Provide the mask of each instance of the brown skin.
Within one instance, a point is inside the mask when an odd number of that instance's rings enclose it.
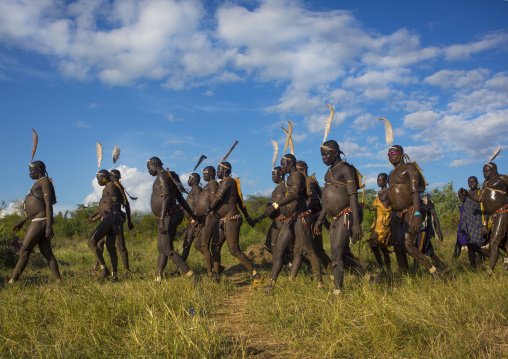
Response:
[[[107,171],[101,170],[97,175],[98,184],[104,188],[98,207],[98,213],[89,217],[89,222],[93,222],[101,218],[104,218],[95,229],[87,243],[90,249],[95,256],[96,260],[102,267],[101,279],[106,278],[109,273],[101,249],[98,245],[102,238],[106,237],[106,246],[110,256],[113,273],[116,276],[118,259],[116,250],[115,243],[119,246],[119,250],[125,254],[126,250],[123,235],[123,224],[124,218],[121,211],[121,207],[123,199],[121,190],[112,182]],[[124,263],[125,269],[128,270],[128,264]],[[102,172],[107,172],[107,175]]]
[[[306,182],[307,189],[310,194],[309,198],[307,200],[307,207],[311,210],[314,217],[314,222],[316,222],[322,209],[320,198],[321,190],[320,192],[319,184],[310,176],[308,176],[308,167],[297,167],[297,170],[304,175]],[[316,234],[314,230],[315,225],[311,227],[314,236],[313,241],[313,245],[315,252],[328,273],[329,274],[333,274],[332,264],[330,259],[323,247],[323,241],[322,234]],[[298,248],[294,251],[295,257],[292,265],[298,265],[302,262],[301,252]]]
[[[19,278],[28,263],[28,258],[34,247],[38,245],[41,253],[47,261],[56,283],[61,281],[58,265],[51,249],[51,239],[54,235],[52,227],[53,223],[53,203],[54,199],[50,181],[45,175],[45,171],[40,168],[29,166],[29,174],[31,179],[36,180],[25,200],[25,215],[12,229],[12,233],[18,233],[27,220],[33,220],[39,218],[48,218],[44,221],[37,221],[31,222],[29,227],[26,232],[20,251],[20,257],[13,272],[11,279],[8,283],[12,284]]]
[[[284,178],[280,169],[276,167],[272,171],[272,181],[277,185],[272,193],[272,195],[268,202],[266,206],[272,206],[272,203],[280,201],[283,196],[285,183]],[[277,221],[273,220],[272,224],[269,229],[266,237],[265,244],[265,248],[272,254],[272,248],[276,246],[277,240],[280,230],[282,227],[282,223]],[[255,225],[265,218],[266,218],[263,214],[254,220]],[[272,213],[272,220],[281,215],[279,210]]]
[[[194,247],[204,256],[208,274],[210,276],[213,272],[213,265],[212,254],[210,250],[210,244],[213,237],[218,235],[217,220],[212,214],[204,216],[204,223],[200,224],[202,227],[200,233],[200,237],[195,240]],[[203,178],[207,183],[200,193],[198,194],[196,202],[196,211],[198,215],[203,216],[208,208],[217,191],[219,185],[215,178],[215,169],[210,166],[203,169]]]
[[[206,215],[213,211],[216,217],[220,219],[235,216],[239,214],[238,208],[242,211],[249,225],[253,226],[254,222],[250,217],[239,196],[236,181],[230,177],[231,171],[230,165],[226,162],[223,164],[219,164],[217,168],[217,174],[221,182],[215,196],[212,200],[209,207],[205,212]],[[240,229],[242,222],[241,220],[225,220],[222,222],[225,237],[230,253],[234,256],[246,267],[248,271],[254,274],[254,268],[248,257],[240,250],[239,243]],[[214,264],[214,272],[219,274],[220,268],[220,251],[223,243],[218,242],[212,247]],[[255,278],[260,276],[256,274]]]
[[[463,189],[459,190],[460,194],[470,197],[474,201],[482,203],[485,211],[484,220],[485,222],[482,227],[482,232],[485,237],[490,233],[487,226],[489,215],[493,214],[499,209],[508,204],[508,176],[499,174],[492,166],[486,164],[483,168],[483,173],[485,179],[482,190],[483,194],[479,196],[477,192],[469,192]],[[490,272],[492,272],[499,256],[499,249],[501,245],[506,251],[506,241],[504,241],[508,227],[508,213],[503,213],[494,218],[491,237]]]
[[[389,177],[389,198],[394,212],[394,217],[392,221],[392,236],[397,259],[400,268],[405,272],[408,268],[406,252],[417,261],[426,268],[430,270],[433,268],[426,256],[413,245],[417,234],[421,230],[422,224],[421,215],[413,214],[420,212],[420,203],[419,192],[423,189],[419,188],[420,174],[416,166],[411,163],[404,163],[403,158],[403,152],[399,150],[390,150],[388,157],[390,162],[394,167]],[[411,207],[413,205],[413,213],[409,213],[402,214],[402,211]],[[433,276],[440,275],[434,271]]]
[[[414,212],[420,212],[420,205],[419,192],[415,191],[411,193],[408,187],[390,186],[389,196],[392,206],[395,211],[403,210],[413,205]],[[412,166],[407,166],[402,171],[397,171],[404,164],[403,159],[403,153],[398,153],[400,154],[388,155],[389,161],[394,167],[394,173],[396,170],[399,177],[411,181],[417,181],[419,178],[419,173],[416,167]],[[413,226],[416,232],[420,231],[422,223],[420,216],[414,216],[413,222]],[[394,184],[398,184],[397,180]]]
[[[127,218],[128,229],[131,230],[135,227],[134,226],[132,222],[130,204],[127,198],[125,191],[122,184],[119,181],[120,179],[114,175],[114,172],[110,172],[111,174],[111,181],[119,186],[122,190],[123,194],[125,198],[125,206],[124,204],[125,211]]]
[[[184,242],[183,247],[182,255],[181,256],[183,260],[187,260],[191,246],[195,236],[199,233],[199,222],[195,221],[186,210],[184,214],[188,221],[188,225]],[[190,207],[192,211],[196,212],[196,203],[198,198],[202,191],[202,189],[197,180],[193,175],[189,175],[188,184],[191,188],[186,200]],[[200,241],[199,239],[195,242],[195,246],[199,247]]]
[[[168,215],[170,209],[175,207],[177,201],[191,216],[194,220],[198,221],[199,217],[195,215],[183,197],[177,186],[173,182],[167,171],[163,169],[162,164],[151,160],[147,162],[147,168],[150,175],[156,177],[153,186],[153,190],[151,200],[152,213],[158,217],[158,249],[159,255],[157,265],[157,271],[156,280],[159,281],[166,266],[168,258],[172,260],[180,269],[183,273],[190,274],[191,270],[179,254],[174,251],[173,242],[176,236],[176,230],[178,226],[183,220],[183,212],[178,212]],[[198,278],[195,274],[191,274],[195,279]]]
[[[352,231],[351,242],[354,243],[362,238],[362,234],[359,215],[359,204],[356,192],[348,196],[346,187],[340,188],[330,185],[325,185],[322,195],[323,210],[321,213],[315,228],[315,233],[321,233],[320,229],[327,214],[332,218],[348,207],[351,207],[352,213]],[[348,181],[356,181],[356,173],[353,168],[340,160],[336,150],[329,150],[321,147],[322,162],[327,166],[331,167],[330,171],[333,178],[344,183]]]
[[[298,218],[294,221],[290,223],[284,223],[279,234],[276,247],[273,253],[274,258],[272,270],[271,281],[266,290],[272,290],[279,275],[284,262],[283,255],[288,248],[293,238],[307,255],[312,267],[318,286],[322,286],[319,260],[314,251],[312,244],[312,234],[311,230],[313,222],[312,214],[302,218]],[[307,210],[306,197],[306,186],[305,177],[296,170],[296,160],[290,158],[286,158],[287,155],[281,158],[281,173],[289,175],[286,181],[286,188],[285,197],[277,203],[283,216],[288,219],[293,219],[295,215],[299,215]],[[275,207],[272,205],[266,208],[264,212],[264,216],[269,217],[276,211]],[[298,268],[291,266],[290,279],[296,278]]]

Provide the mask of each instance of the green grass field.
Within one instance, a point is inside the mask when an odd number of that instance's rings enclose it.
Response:
[[[63,280],[61,286],[53,283],[49,270],[36,249],[29,266],[12,289],[6,285],[12,270],[0,266],[0,357],[49,357],[54,358],[103,357],[239,358],[249,356],[257,358],[289,357],[294,358],[499,358],[508,357],[508,273],[499,264],[492,279],[486,276],[486,263],[475,271],[469,271],[466,252],[455,262],[451,258],[455,239],[450,236],[442,243],[434,243],[438,253],[453,269],[447,280],[435,282],[423,271],[407,276],[398,275],[394,256],[395,277],[372,285],[351,274],[346,274],[344,294],[338,298],[332,295],[332,281],[325,276],[326,291],[318,291],[307,269],[303,267],[295,282],[288,282],[286,269],[281,274],[275,295],[269,296],[258,290],[247,290],[252,278],[223,247],[223,261],[227,268],[221,284],[214,284],[206,277],[195,287],[185,276],[170,276],[175,269],[173,264],[168,265],[166,277],[159,288],[153,282],[157,253],[155,240],[127,241],[133,278],[124,277],[119,263],[120,282],[99,282],[89,274],[94,259],[84,240],[53,240],[54,252],[59,262]],[[252,233],[242,238],[242,247],[266,278],[270,272],[269,256],[259,246],[263,240]],[[206,271],[200,254],[193,249],[188,262],[195,271],[204,275]],[[373,257],[364,244],[361,259],[369,261],[369,270],[375,272],[376,266]]]

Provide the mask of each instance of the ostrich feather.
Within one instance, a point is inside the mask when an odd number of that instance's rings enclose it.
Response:
[[[32,157],[30,162],[33,162],[33,159],[37,149],[38,141],[38,136],[35,130],[32,127],[32,134],[33,144],[32,153]]]
[[[386,142],[389,146],[390,145],[393,143],[393,129],[389,121],[385,118],[384,118],[381,117],[377,119],[380,120],[384,121],[385,129],[385,136]]]
[[[283,127],[281,125],[281,127],[284,131],[285,132],[287,137],[285,146],[284,150],[284,154],[289,146],[290,149],[290,151],[294,156],[294,146],[293,141],[291,135],[291,133]]]
[[[274,153],[272,161],[272,168],[274,168],[277,162],[278,152],[278,145],[276,141],[272,140],[270,141],[272,142],[274,149]]]
[[[490,158],[488,162],[491,162],[497,157],[501,150],[501,146],[499,145],[497,149]]]
[[[204,160],[208,158],[204,155],[201,155],[197,163],[192,172],[196,172],[195,171],[198,167],[203,161]]]
[[[119,158],[120,154],[120,150],[118,146],[114,146],[114,149],[112,154],[113,162],[113,166],[116,163]]]
[[[231,153],[238,143],[238,141],[237,139],[227,154],[223,157],[219,163],[219,164],[224,161],[224,160],[228,158],[228,157]]]
[[[326,104],[330,109],[331,112],[325,124],[324,131],[325,132],[324,135],[323,144],[326,140],[326,138],[327,138],[330,131],[333,118],[334,114],[334,110],[332,106],[330,104]]]
[[[286,141],[284,148],[283,154],[285,154],[287,150],[288,146],[290,146],[291,145],[292,149],[293,155],[294,153],[294,146],[292,145],[291,144],[292,142],[292,137],[291,139],[293,129],[292,124],[289,120],[288,122],[288,129],[290,130],[286,130],[282,125],[281,128],[283,129],[287,136]]]
[[[98,141],[96,145],[97,153],[97,158],[98,168],[100,171],[100,167],[102,160],[103,154],[103,150],[102,146]]]

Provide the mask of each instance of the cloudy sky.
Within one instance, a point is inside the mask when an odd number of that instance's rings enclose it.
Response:
[[[329,114],[327,102],[336,109],[329,138],[337,140],[348,158],[367,178],[368,187],[375,188],[376,174],[390,171],[383,123],[377,117],[387,117],[394,127],[395,141],[420,165],[431,188],[453,181],[456,187],[466,186],[468,175],[482,176],[481,168],[499,144],[505,149],[497,160],[501,172],[508,173],[508,0],[412,1],[309,1],[285,0],[245,1],[151,0],[0,0],[0,120],[3,172],[0,181],[0,198],[8,203],[25,196],[33,181],[27,175],[31,152],[31,127],[39,133],[39,145],[35,159],[44,160],[57,189],[58,210],[75,208],[76,204],[99,199],[100,190],[93,180],[97,171],[96,141],[104,146],[103,168],[112,169],[111,151],[116,144],[122,151],[116,166],[123,172],[123,182],[131,194],[140,197],[133,208],[147,211],[152,180],[146,170],[146,159],[158,155],[166,166],[187,178],[201,154],[209,156],[204,165],[215,165],[237,139],[240,143],[229,158],[235,176],[240,176],[244,194],[262,194],[274,188],[270,178],[273,138],[283,148],[285,137],[279,126],[293,122],[296,157],[308,162],[310,172],[322,179],[326,170],[320,159],[319,146],[323,140],[323,126]]]

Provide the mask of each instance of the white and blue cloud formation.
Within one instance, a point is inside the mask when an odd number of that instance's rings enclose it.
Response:
[[[379,112],[403,112],[401,119],[391,119],[397,128],[396,135],[403,133],[419,143],[413,150],[422,150],[419,161],[431,161],[442,158],[445,152],[450,166],[460,166],[488,156],[499,143],[506,144],[508,105],[508,74],[480,67],[466,70],[454,65],[486,52],[505,52],[508,48],[508,32],[503,31],[481,34],[468,43],[422,45],[421,36],[405,28],[386,34],[367,28],[349,11],[317,11],[309,9],[303,2],[290,0],[267,0],[254,2],[226,2],[214,8],[196,0],[175,1],[171,0],[79,0],[69,3],[62,0],[2,0],[0,4],[0,40],[2,44],[41,54],[50,58],[62,76],[83,81],[97,79],[108,85],[117,86],[138,85],[148,81],[158,81],[161,86],[174,90],[203,87],[203,92],[213,96],[215,86],[232,82],[251,81],[262,84],[274,84],[282,89],[280,96],[266,111],[302,116],[310,134],[321,131],[327,115],[324,103],[337,104],[334,126],[338,126],[346,117],[352,118],[355,125],[353,131],[360,134],[375,126]],[[379,148],[370,149],[357,145],[352,137],[350,145],[365,156],[380,159]],[[0,78],[5,79],[9,75],[0,68]],[[168,121],[178,120],[168,113]]]

